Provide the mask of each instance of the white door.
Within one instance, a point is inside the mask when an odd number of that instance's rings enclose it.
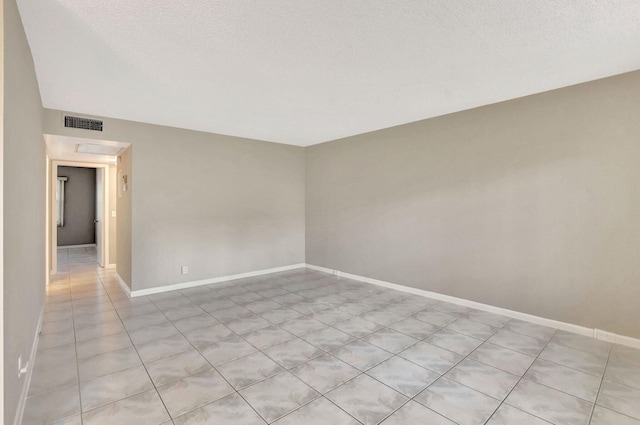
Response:
[[[104,208],[103,204],[104,200],[104,168],[96,168],[96,207],[94,224],[95,222],[95,238],[97,253],[97,261],[100,266],[104,268],[103,245],[103,212]]]

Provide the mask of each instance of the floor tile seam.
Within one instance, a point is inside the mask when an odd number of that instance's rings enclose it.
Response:
[[[369,375],[365,371],[361,371],[353,366],[359,372],[358,374],[325,392],[321,393],[315,389],[305,382],[306,385],[310,386],[315,391],[323,397],[344,411],[352,417],[354,417],[346,411],[346,410],[336,403],[331,400],[327,395],[332,392],[336,390],[365,375],[391,390],[392,391],[408,399],[402,405],[411,400],[411,398],[401,393],[397,390]],[[294,374],[295,377],[303,382],[305,381],[298,377]]]
[[[263,351],[258,349],[259,353],[260,352],[272,361],[282,367],[285,371],[289,372],[290,370],[295,368],[310,361],[318,358],[330,353],[312,344],[311,344],[304,340],[301,340],[311,345],[315,348],[321,351],[321,352],[298,363],[292,366],[288,367],[285,366],[267,353]],[[268,348],[272,348],[284,344],[291,341],[291,340],[278,344]],[[243,356],[242,358],[247,356]],[[301,339],[303,338],[298,338]],[[251,353],[254,354],[256,353]]]
[[[637,421],[640,421],[640,416],[638,417],[634,417],[627,414],[619,411],[615,409],[598,403],[598,399],[601,391],[602,386],[604,383],[604,381],[606,381],[632,389],[640,392],[640,390],[636,388],[630,386],[623,383],[621,383],[607,379],[606,380],[603,374],[603,376],[600,388],[597,395],[596,400],[594,403],[594,411],[596,405],[607,409],[613,411],[622,415],[633,419]]]
[[[549,328],[554,330],[554,332],[551,337],[547,338],[545,337],[541,337],[528,334],[514,330],[510,329],[505,329],[508,324],[512,322],[510,321],[516,320],[520,320],[518,319],[511,319],[511,320],[501,327],[501,329],[520,335],[535,339],[541,341],[545,342],[549,342],[555,333],[555,332],[559,330],[558,328],[553,328],[549,327]]]
[[[106,351],[97,354],[93,354],[89,356],[81,358],[78,358],[78,362],[81,360],[87,360],[105,354],[113,353],[113,352],[125,349],[130,347],[119,347],[121,348],[110,349]],[[87,340],[80,341],[79,343],[84,343],[88,343],[92,341],[97,340],[104,338],[122,334],[127,334],[127,332],[125,331],[119,333],[101,336]],[[126,338],[129,338],[128,334]],[[76,347],[77,345],[78,343],[76,343]],[[133,348],[133,343],[132,346]]]
[[[544,350],[546,348],[557,331],[557,329],[550,339],[540,351],[531,364],[518,380],[516,383],[504,398],[500,405],[496,408],[492,414],[487,420],[487,423],[494,416],[502,404],[506,404],[512,407],[510,404],[506,403],[507,400],[514,390],[522,381],[535,362],[539,357],[539,356]],[[542,418],[529,412],[524,412],[530,415],[548,422]],[[521,410],[523,409],[518,409]]]
[[[253,406],[249,401],[244,398],[240,391],[253,386],[268,379],[285,372],[290,374],[310,388],[322,397],[322,395],[312,387],[290,371],[294,366],[288,369],[269,356],[257,347],[240,335],[236,333],[221,322],[221,324],[231,331],[235,335],[240,338],[276,364],[283,369],[275,374],[271,375],[244,387],[237,389],[227,379],[218,368],[205,357],[204,354],[187,339],[187,340],[193,347],[222,378],[247,405],[263,420],[267,423],[269,423]],[[219,364],[218,366],[232,362],[257,353],[253,352]],[[316,400],[319,397],[316,397],[303,405],[306,405]],[[271,421],[274,422],[286,416],[290,413],[289,413]],[[191,411],[201,408],[201,406]],[[307,359],[306,361],[313,360],[311,359]],[[181,333],[180,330],[177,331]]]
[[[423,404],[414,399],[417,395],[421,393],[429,387],[422,390],[417,394],[413,397],[411,397],[404,401],[399,407],[395,409],[381,420],[376,423],[378,424],[382,424],[390,417],[401,409],[406,405],[412,402],[416,403],[420,406],[449,421],[455,424],[459,425],[458,422],[454,421],[451,419]]]
[[[390,355],[390,357],[386,358],[363,370],[341,359],[333,353],[352,343],[356,341],[352,341],[351,343],[341,346],[327,353],[333,357],[347,364],[361,372],[364,373],[378,366],[388,360],[394,357],[399,357],[425,369],[424,367],[417,364],[407,359],[405,359],[397,354],[388,351],[374,345],[373,346],[381,350]],[[359,340],[370,345],[373,345],[365,341]],[[431,371],[437,373],[439,372]],[[430,369],[426,369],[430,371]]]
[[[59,385],[54,387],[38,393],[29,395],[30,388],[27,389],[27,394],[26,399],[33,398],[31,397],[41,396],[48,393],[53,392],[65,387],[72,387],[74,384],[68,384],[66,385]],[[59,346],[50,347],[36,352],[36,360],[38,355],[43,352],[49,350],[74,344],[74,353],[75,351],[75,334],[74,336],[74,342],[68,344],[64,344]],[[79,392],[79,373],[77,369],[78,368],[77,359],[77,352],[76,354],[76,368],[77,380],[76,384],[78,385],[78,394]],[[39,339],[43,332],[39,332],[38,339]],[[35,362],[34,360],[34,370],[35,368]],[[72,414],[68,417],[73,416]],[[61,332],[66,332],[65,330]],[[31,382],[29,386],[31,386]],[[68,364],[71,365],[71,363]]]
[[[623,382],[618,378],[612,378],[611,376],[607,376],[607,371],[610,365],[609,362],[608,362],[606,367],[602,375],[605,381],[607,381],[622,385],[626,387],[632,388],[632,389],[640,391],[640,381],[638,381],[638,383],[633,382],[632,386],[625,382]],[[634,366],[636,365],[628,366],[623,366],[630,369],[636,369],[640,372],[640,366]],[[633,385],[637,385],[635,388]],[[583,373],[587,373],[589,372],[585,372]]]
[[[73,311],[74,309],[73,302],[71,302],[70,305],[72,321],[73,321],[74,341],[74,350],[76,361],[76,369],[78,390],[79,412],[81,425],[84,421],[82,414],[83,411],[82,406],[82,396],[81,387],[80,372],[78,355],[77,348],[77,341],[75,333],[75,319]],[[71,275],[71,272],[68,274]]]
[[[606,373],[606,371],[610,358],[613,346],[614,345],[611,345],[608,352],[607,359],[600,382],[598,389],[596,393],[596,397],[593,403],[593,405],[591,411],[589,415],[589,419],[588,423],[590,424],[593,418],[593,416],[597,402],[601,392],[604,381],[604,377]]]
[[[68,299],[61,301],[54,302],[48,304],[53,304],[66,303],[73,304],[69,293],[69,299]],[[51,297],[60,296],[61,294],[52,295],[48,294],[45,293],[45,308],[47,304],[47,298]],[[43,320],[43,323],[55,322],[60,320],[46,321]],[[51,312],[52,313],[56,313],[60,311],[65,311],[65,309],[62,309]],[[62,320],[66,320],[64,319],[59,319]]]
[[[537,356],[533,356],[529,354],[523,353],[513,349],[501,346],[495,343],[489,342],[489,339],[506,326],[510,322],[507,322],[500,327],[489,337],[484,340],[482,344],[473,349],[469,354],[465,355],[459,363],[467,359],[484,364],[484,365],[495,368],[504,372],[517,376],[517,374],[498,368],[500,367],[493,366],[480,360],[469,357],[474,353],[480,349],[485,343],[488,343],[496,346],[513,352],[518,354],[525,355],[529,357],[534,357],[534,361],[531,363],[533,364],[537,358]],[[462,355],[447,349],[428,342],[423,340],[423,341],[442,349],[452,352],[455,354]],[[450,330],[454,333],[456,331]],[[545,349],[543,348],[540,353]],[[549,342],[547,340],[547,345]],[[521,377],[525,376],[523,374]]]
[[[76,339],[76,344],[80,343],[84,343],[88,341],[90,341],[94,339],[100,339],[98,338],[108,337],[124,333],[126,333],[126,327],[124,331],[120,331],[120,330],[114,332],[108,331],[107,332],[109,333],[101,333],[96,336],[97,337],[85,339],[79,339],[81,340]]]
[[[324,396],[316,391],[317,396],[293,410],[289,412],[270,421],[269,421],[261,415],[256,411],[261,418],[268,424],[272,424],[282,419],[296,411],[301,409],[306,406],[323,397]],[[239,394],[243,399],[248,404],[253,408],[249,402],[240,394]],[[305,383],[305,385],[307,385],[308,386],[309,385]],[[295,377],[298,379],[300,378]]]
[[[362,424],[363,424],[361,421],[354,417],[345,410],[340,406],[335,403],[331,400],[326,397],[324,396],[326,395],[321,395],[321,399],[322,398],[326,400],[330,403],[335,406],[340,410],[346,414],[350,417],[354,419],[357,423]],[[295,409],[298,410],[300,409]]]
[[[213,325],[209,324],[208,325],[200,326],[188,330],[185,332],[189,332],[202,329],[219,324],[223,324],[212,316],[208,313],[203,313],[207,315],[216,321],[217,323]],[[180,319],[178,319],[174,321],[169,320],[171,324],[175,327],[180,331],[176,325],[175,322],[181,320],[186,319],[197,316],[199,315],[193,315],[195,316],[191,316]]]
[[[608,410],[613,412],[619,415],[629,419],[636,422],[640,421],[640,417],[634,417],[629,415],[625,413],[623,413],[609,407],[598,404],[595,406],[600,408]]]
[[[606,366],[605,368],[601,374],[597,374],[576,368],[576,367],[569,366],[559,363],[556,361],[545,358],[540,357],[538,356],[535,360],[539,360],[550,363],[553,363],[554,365],[569,369],[573,371],[578,372],[599,378],[604,378],[604,377],[606,370]]]
[[[285,370],[289,370],[300,365],[301,364],[317,358],[322,356],[325,354],[331,354],[331,352],[339,349],[348,344],[344,344],[339,347],[329,350],[319,347],[303,338],[304,336],[319,330],[325,329],[324,328],[311,331],[301,335],[297,335],[281,327],[280,325],[289,321],[297,319],[298,318],[293,318],[280,323],[281,324],[273,324],[270,326],[276,326],[286,332],[290,333],[293,337],[301,340],[324,352],[324,354],[320,354],[317,356],[308,359],[288,369],[286,367]],[[239,334],[235,334],[237,335],[260,352],[276,363],[284,368],[281,364],[274,359],[269,356],[269,355],[246,339]],[[317,321],[324,324],[326,328],[330,327],[334,329],[347,334],[356,338],[356,339],[348,343],[349,344],[357,340],[362,339],[334,327],[318,320]],[[289,339],[289,340],[273,345],[269,347],[265,348],[265,350],[290,342],[293,338]],[[311,316],[303,313],[303,316],[311,318],[313,320],[317,320],[310,317]],[[244,335],[254,331],[249,332],[242,334]],[[238,358],[246,357],[247,356],[242,356]],[[265,328],[260,328],[263,329]],[[383,350],[386,351],[388,350]],[[238,359],[233,359],[236,360]],[[227,363],[229,362],[224,362]]]
[[[81,409],[81,413],[86,413],[109,405],[143,393],[148,392],[154,390],[151,388],[146,388],[148,389],[141,390],[126,396],[118,396],[119,398],[111,400],[107,402],[103,402],[102,404],[92,407],[86,410]],[[109,376],[114,374],[132,370],[141,367],[141,365],[138,365],[117,371],[88,380],[83,382],[84,383],[98,379],[109,377]]]
[[[497,333],[504,328],[508,322],[503,325],[495,330],[490,336],[483,340],[479,338],[470,336],[452,329],[447,329],[451,332],[464,336],[476,339],[482,341],[482,343],[480,344],[464,357],[468,357],[470,354],[474,352],[481,346],[485,343]],[[447,326],[443,327],[438,331],[434,332],[434,334],[447,327],[449,325],[445,325]],[[422,341],[423,341],[433,335],[433,334],[429,336],[422,339]],[[437,346],[439,347],[444,349],[444,347]],[[438,345],[435,344],[431,344],[436,346]],[[456,354],[461,355],[460,353],[456,353]],[[465,317],[467,316],[462,316]],[[452,350],[447,350],[450,351]],[[511,350],[514,351],[516,350]]]
[[[172,420],[172,417],[164,401],[160,395],[159,391],[148,370],[148,369],[143,360],[128,331],[121,317],[119,312],[116,310],[110,295],[108,293],[107,296],[108,297],[121,322],[126,334],[130,341],[132,347],[136,353],[140,362],[146,373],[148,378],[152,385],[157,395],[163,406],[168,417]],[[127,398],[126,396],[123,400]]]
[[[463,361],[464,360],[468,360],[467,359],[474,362],[480,363],[486,366],[494,368],[506,373],[516,376],[524,377],[523,376],[525,375],[520,375],[517,373],[502,369],[501,368],[476,358],[472,358],[470,357],[473,352],[468,355],[468,356],[464,357]],[[525,355],[523,354],[513,350],[509,350],[514,352],[515,353]],[[535,361],[535,357],[532,363],[532,365]],[[499,347],[505,349],[507,349],[503,347]],[[475,349],[474,352],[476,351]],[[532,357],[534,356],[529,356]]]
[[[452,370],[469,356],[462,356],[459,354],[443,348],[434,345],[427,342],[427,344],[431,345],[440,349],[444,350],[461,357],[459,360],[454,363],[449,367],[442,373],[421,365],[409,359],[400,356],[400,353],[393,355],[399,357],[427,370],[435,373],[440,375],[438,379],[421,391],[422,392],[425,390],[439,379],[443,377],[450,371]],[[416,397],[419,393],[412,398],[412,399]]]
[[[503,316],[508,318],[507,322],[498,326],[493,324],[486,323],[476,319],[469,317],[470,312],[463,316],[464,317],[471,321],[488,326],[493,327],[498,327],[502,328],[513,319],[507,316]],[[496,313],[492,313],[490,314],[494,314]]]
[[[190,410],[189,412],[185,412],[182,414],[186,414],[190,412],[201,408],[205,406],[229,395],[235,392],[238,396],[242,398],[243,400],[259,417],[264,419],[256,410],[239,392],[209,360],[203,355],[200,351],[180,330],[176,328],[179,334],[191,345],[194,350],[196,350],[213,369],[229,386],[233,391],[232,393],[228,394],[223,397]],[[149,374],[149,379],[150,378],[167,412],[172,421],[174,418],[169,411],[157,388],[150,375]],[[148,300],[155,305],[155,302],[151,299]],[[188,376],[193,376],[197,374],[196,373]],[[232,333],[233,331],[227,327]],[[171,321],[167,317],[167,320]],[[175,417],[183,416],[179,415]],[[185,379],[184,377],[180,379]],[[148,375],[149,373],[147,369]],[[173,382],[177,382],[177,380]],[[146,364],[145,367],[146,370]]]
[[[457,424],[455,420],[444,415],[430,408],[430,407],[418,400],[418,397],[436,383],[440,378],[444,378],[473,391],[477,392],[498,402],[498,405],[484,423],[490,422],[489,421],[504,402],[494,397],[470,387],[466,385],[447,377],[443,375],[410,399],[428,409],[433,411],[443,417]]]
[[[417,393],[412,396],[403,393],[397,389],[393,388],[393,387],[374,376],[369,374],[372,370],[379,366],[383,363],[392,359],[399,356],[394,356],[388,359],[387,359],[361,373],[392,389],[407,398],[408,398],[408,401],[413,400],[417,395],[421,393],[441,378],[445,376],[444,375],[421,366],[411,362],[409,362],[423,369],[428,372],[434,373],[434,374],[438,375],[436,379],[432,382],[426,385]],[[405,359],[404,360],[409,361]]]
[[[517,382],[512,389],[522,380],[528,381],[536,384],[570,396],[595,405],[595,403],[578,396],[566,392],[542,383],[532,380],[524,375],[519,378]],[[508,396],[511,392],[511,389],[506,397],[502,400],[498,399],[494,396],[488,394],[480,390],[473,388],[468,385],[458,381],[454,378],[448,377],[445,373],[442,377],[448,379],[466,387],[474,390],[490,397],[499,401],[504,402]],[[518,376],[513,374],[511,375]]]
[[[517,376],[517,374],[501,369],[497,367],[471,357],[471,355],[480,349],[485,343],[489,343],[518,354],[526,355],[530,357],[534,357],[533,356],[525,354],[509,348],[504,347],[488,342],[488,340],[500,330],[506,326],[507,322],[499,328],[489,337],[480,344],[469,353],[462,358],[455,366],[459,365],[463,361],[468,359],[482,364],[502,371]],[[429,342],[428,343],[442,349],[444,349],[460,356],[460,354],[436,345]],[[447,373],[454,368],[452,367],[444,373]]]
[[[559,341],[549,341],[566,348],[567,348],[598,357],[608,357],[609,354],[605,355],[600,354],[582,349],[567,345]],[[615,344],[611,343],[610,350]],[[584,337],[587,338],[589,337]]]

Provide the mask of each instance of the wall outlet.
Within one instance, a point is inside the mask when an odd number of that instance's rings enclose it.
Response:
[[[23,365],[22,362],[22,356],[20,355],[18,359],[18,377],[20,378],[23,374],[27,373],[29,362]]]
[[[189,271],[188,266],[182,266],[181,269],[181,274],[184,275],[188,274]]]

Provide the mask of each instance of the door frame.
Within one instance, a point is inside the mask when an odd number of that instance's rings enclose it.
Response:
[[[110,209],[109,200],[109,163],[96,163],[61,160],[52,160],[49,181],[49,189],[50,209],[51,213],[48,222],[48,233],[50,236],[50,243],[48,247],[49,253],[48,257],[51,258],[49,274],[53,275],[57,273],[57,248],[56,195],[56,188],[59,166],[65,166],[87,168],[99,168],[104,170],[104,175],[102,187],[99,194],[95,194],[102,197],[103,205],[103,219],[101,224],[102,236],[102,254],[101,263],[107,267],[111,264],[109,256],[109,213]]]

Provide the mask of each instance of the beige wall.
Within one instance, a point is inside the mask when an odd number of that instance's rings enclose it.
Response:
[[[127,176],[128,182],[128,190],[125,191],[121,190],[120,195],[116,200],[116,270],[118,274],[131,289],[132,285],[132,231],[131,227],[132,215],[132,178],[131,174],[132,154],[132,148],[130,147],[119,154],[116,170],[116,191],[118,191],[117,185],[122,185],[117,176],[121,173],[122,176]]]
[[[18,356],[22,355],[25,362],[29,359],[43,303],[45,280],[45,152],[42,127],[42,106],[30,50],[25,37],[15,0],[5,0],[4,5],[4,53],[9,60],[4,61],[4,113],[3,198],[4,210],[3,225],[4,301],[4,419],[7,424],[12,423],[25,377],[19,378],[17,372]]]
[[[0,0],[0,21],[3,27],[0,33],[0,163],[4,163],[3,153],[4,137],[4,0]],[[0,380],[2,383],[0,386],[0,424],[3,424],[5,416],[4,411],[4,348],[5,344],[4,339],[4,312],[0,316]],[[0,196],[0,305],[3,310],[4,306],[4,268],[3,264],[4,254],[4,213],[3,196]],[[3,172],[0,172],[0,188],[4,188]]]
[[[109,256],[109,264],[116,264],[117,240],[116,231],[117,233],[117,217],[112,217],[111,211],[116,211],[117,203],[116,204],[117,196],[117,188],[116,184],[117,174],[117,165],[109,165],[109,191],[108,195],[109,203],[109,210],[107,219],[109,222],[109,244],[108,248]]]
[[[133,150],[129,185],[131,193],[131,281],[135,290],[284,266],[304,262],[304,148],[114,119],[105,119],[105,131],[97,134],[85,131],[61,128],[61,111],[45,110],[45,133],[131,142]],[[121,247],[125,242],[120,240],[122,220],[118,198],[118,271],[120,271]],[[180,275],[181,265],[189,266],[189,275]]]
[[[640,87],[640,71],[311,147],[307,149],[306,256],[307,263],[481,302],[536,315],[640,338],[640,260]]]

